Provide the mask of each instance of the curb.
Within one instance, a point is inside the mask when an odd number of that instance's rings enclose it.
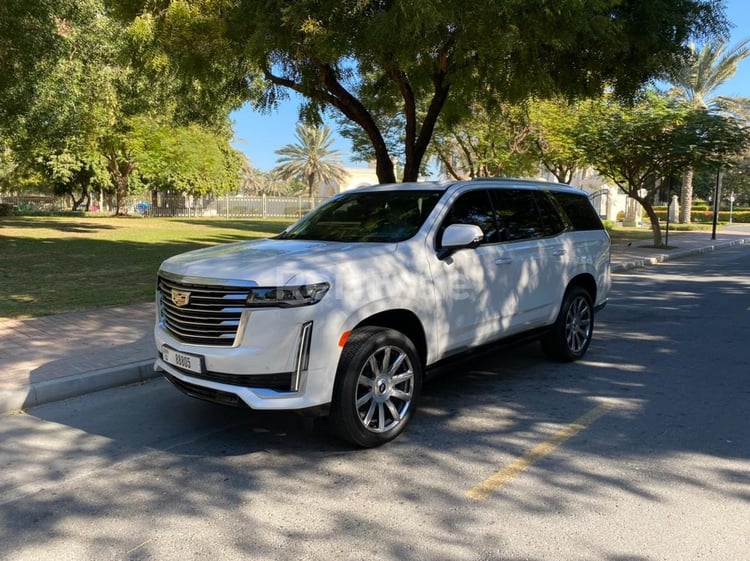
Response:
[[[82,374],[78,374],[56,379],[38,382],[12,390],[0,391],[0,414],[6,414],[28,409],[40,405],[86,394],[145,381],[160,376],[153,369],[154,358],[148,360],[94,371]]]
[[[745,238],[731,241],[718,243],[697,248],[683,250],[668,254],[661,254],[649,258],[635,259],[631,261],[611,265],[611,272],[615,273],[627,271],[632,269],[645,267],[688,256],[712,252],[721,249],[750,243],[750,239]]]

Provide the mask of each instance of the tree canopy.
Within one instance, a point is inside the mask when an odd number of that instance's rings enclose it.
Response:
[[[560,183],[570,183],[574,173],[587,165],[586,156],[577,139],[577,132],[581,125],[581,119],[593,110],[597,102],[592,100],[574,101],[558,97],[545,100],[535,99],[530,105],[530,119],[532,124],[535,153],[542,164]]]
[[[383,183],[396,181],[392,155],[377,119],[384,114],[400,115],[402,122],[403,180],[416,180],[439,118],[443,117],[448,125],[465,116],[475,100],[517,101],[532,95],[595,95],[607,85],[619,94],[629,95],[650,78],[663,75],[682,54],[690,37],[725,32],[726,22],[721,5],[713,0],[558,0],[554,2],[519,2],[507,0],[299,0],[200,0],[151,1],[109,0],[120,16],[150,30],[155,57],[167,56],[197,80],[207,96],[236,95],[269,110],[291,89],[307,99],[302,111],[313,123],[327,109],[335,109],[363,130],[372,146],[378,177]]]
[[[526,104],[501,103],[491,105],[488,109],[476,103],[470,117],[452,125],[438,124],[430,149],[437,157],[446,175],[458,179],[499,176],[512,177],[534,175],[538,169],[539,160],[534,149],[533,132]]]
[[[577,135],[577,141],[586,154],[587,158],[600,174],[610,179],[626,194],[640,203],[650,218],[655,247],[662,246],[659,219],[652,206],[653,195],[663,183],[686,167],[697,168],[718,168],[745,153],[750,145],[750,131],[743,124],[731,118],[711,113],[684,103],[676,103],[649,92],[634,106],[624,105],[613,100],[598,105],[581,119],[581,128]]]
[[[200,193],[239,187],[240,158],[230,145],[231,133],[228,94],[215,95],[212,89],[202,88],[193,76],[183,76],[176,65],[164,57],[155,56],[146,18],[126,26],[114,18],[102,0],[84,0],[53,2],[12,2],[0,5],[0,26],[29,50],[21,53],[0,34],[0,64],[24,84],[21,88],[0,80],[0,137],[3,147],[3,168],[41,174],[58,194],[71,195],[74,207],[88,198],[88,189],[93,185],[115,192],[118,212],[125,212],[125,197],[132,188],[131,179],[146,180],[154,187]],[[11,23],[1,17],[4,10]],[[38,38],[25,37],[36,32]]]

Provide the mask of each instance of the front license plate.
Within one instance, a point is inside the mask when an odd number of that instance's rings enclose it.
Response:
[[[180,352],[167,346],[162,346],[162,356],[164,361],[174,366],[184,370],[199,374],[204,373],[203,357],[199,355],[196,355]]]

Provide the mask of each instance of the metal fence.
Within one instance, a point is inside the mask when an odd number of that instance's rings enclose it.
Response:
[[[56,210],[64,208],[65,202],[64,198],[44,195],[25,195],[21,196],[0,194],[0,204],[22,211],[26,211],[43,212]]]
[[[128,201],[128,212],[145,216],[170,217],[211,217],[234,218],[299,218],[326,199],[321,197],[275,197],[262,195],[258,196],[235,196],[229,195],[216,197],[208,196],[193,197],[180,194],[171,195],[159,194],[151,201],[133,198]]]
[[[126,202],[126,209],[129,214],[135,215],[161,217],[208,217],[231,218],[298,218],[327,199],[323,197],[281,197],[261,195],[257,196],[235,196],[231,195],[213,196],[209,195],[196,197],[180,194],[167,194],[159,193],[152,197],[148,195],[129,197]],[[7,207],[8,212],[50,212],[71,210],[68,198],[42,195],[31,195],[17,196],[0,194],[0,204],[3,208]],[[106,214],[114,211],[114,201],[107,197],[99,209],[100,201],[92,200],[89,211],[101,210]]]

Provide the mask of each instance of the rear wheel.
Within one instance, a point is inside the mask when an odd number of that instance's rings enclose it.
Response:
[[[421,360],[411,340],[396,330],[378,327],[365,327],[356,330],[351,334],[343,350],[337,373],[331,413],[334,429],[346,440],[362,447],[374,447],[394,439],[403,431],[413,415],[421,387],[422,373]]]
[[[590,294],[580,286],[573,286],[566,291],[558,317],[550,332],[541,339],[542,347],[546,355],[553,360],[568,362],[581,358],[586,352],[593,336],[594,318],[593,303]]]

